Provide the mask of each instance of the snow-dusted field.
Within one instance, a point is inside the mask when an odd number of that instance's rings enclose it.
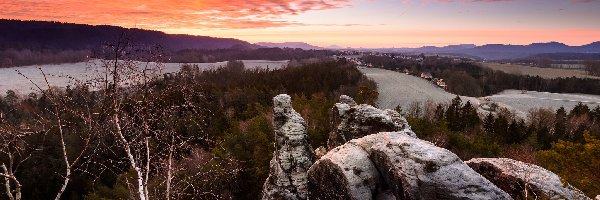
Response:
[[[424,102],[428,100],[440,103],[447,103],[457,95],[449,93],[427,81],[423,79],[409,75],[388,70],[373,68],[361,68],[359,69],[368,77],[377,83],[379,92],[378,107],[385,109],[392,109],[399,105],[406,109],[412,102]],[[556,109],[562,106],[569,110],[580,102],[584,103],[591,107],[600,106],[600,95],[570,94],[562,94],[543,92],[512,90],[507,90],[503,92],[492,96],[478,98],[468,97],[460,97],[464,100],[468,100],[477,105],[488,100],[498,103],[501,106],[513,111],[520,117],[525,118],[528,111],[533,108],[545,108]]]
[[[550,108],[555,110],[563,106],[566,110],[570,110],[580,102],[586,104],[592,108],[600,105],[600,95],[573,94],[555,93],[529,91],[523,92],[519,90],[507,90],[498,94],[486,97],[491,100],[505,105],[518,111],[525,112],[532,108]]]
[[[72,84],[72,79],[67,77],[72,77],[81,81],[86,81],[92,79],[98,75],[97,71],[102,71],[100,59],[86,62],[52,65],[42,65],[7,68],[0,68],[0,95],[4,95],[9,90],[13,90],[20,94],[27,94],[31,92],[38,91],[32,83],[26,78],[18,74],[17,70],[37,84],[41,86],[45,85],[43,76],[38,68],[42,68],[48,78],[48,82],[53,86],[64,87]],[[245,60],[244,60],[243,61],[247,69],[262,68],[276,69],[286,66],[288,61]],[[181,67],[182,63],[164,63],[160,73],[169,73],[178,72]],[[189,63],[198,65],[201,70],[212,69],[225,66],[227,62],[218,62],[216,63]]]
[[[386,109],[393,109],[399,105],[403,108],[408,108],[411,103],[416,102],[424,102],[428,100],[431,100],[437,103],[449,103],[456,95],[449,93],[442,89],[423,79],[417,77],[383,69],[373,68],[361,68],[359,69],[368,77],[376,82],[378,86],[379,97],[377,103],[379,108]],[[470,100],[475,98],[464,97]]]
[[[549,68],[545,68],[526,66],[522,65],[510,64],[503,64],[488,62],[486,63],[478,63],[482,66],[495,70],[503,71],[503,72],[511,74],[524,75],[539,76],[543,78],[559,78],[572,77],[574,76],[580,78],[590,78],[599,79],[600,77],[596,76],[587,75],[586,71],[579,69],[571,69]]]

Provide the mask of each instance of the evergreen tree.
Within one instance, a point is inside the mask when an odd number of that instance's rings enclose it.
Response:
[[[554,128],[552,136],[552,141],[555,141],[559,139],[563,139],[565,138],[567,133],[566,132],[567,114],[564,107],[560,107],[556,112],[554,124]]]
[[[461,110],[461,114],[460,118],[463,119],[464,126],[463,130],[466,130],[475,128],[480,123],[480,119],[476,110],[470,102],[471,101],[467,101]]]
[[[452,101],[447,110],[446,111],[446,119],[448,123],[449,128],[454,131],[459,131],[462,129],[463,119],[460,118],[462,101],[458,95],[452,100]]]

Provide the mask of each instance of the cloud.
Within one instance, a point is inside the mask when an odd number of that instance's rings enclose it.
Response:
[[[513,0],[436,0],[434,1],[441,2],[465,2],[469,3],[474,2],[491,3],[498,2],[509,2]]]
[[[576,3],[585,3],[596,2],[599,0],[571,0],[571,2]]]
[[[226,0],[145,0],[88,0],[84,1],[74,0],[13,0],[9,1],[0,1],[0,18],[31,20],[49,20],[78,23],[95,24],[108,24],[132,27],[157,29],[164,28],[197,28],[204,29],[217,28],[221,29],[260,28],[300,25],[296,22],[284,20],[286,16],[298,15],[309,11],[335,9],[349,6],[350,0]]]

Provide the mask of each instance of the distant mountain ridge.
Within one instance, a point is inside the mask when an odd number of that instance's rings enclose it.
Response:
[[[9,48],[16,49],[47,50],[81,50],[95,48],[107,42],[115,41],[123,34],[129,36],[130,40],[138,44],[159,45],[169,50],[198,49],[217,49],[240,48],[257,48],[257,46],[241,40],[229,38],[218,38],[203,36],[197,36],[177,34],[168,34],[158,31],[147,30],[104,25],[92,25],[38,21],[28,21],[0,19],[0,50]]]
[[[524,58],[539,54],[558,53],[600,53],[600,42],[596,42],[580,46],[570,46],[563,43],[555,42],[550,42],[546,43],[534,43],[527,45],[493,44],[489,44],[478,46],[472,44],[450,45],[442,47],[428,46],[417,48],[403,48],[381,49],[379,51],[402,52],[425,53],[455,54],[464,55],[490,60],[511,59]]]
[[[258,42],[260,43],[255,43],[255,45],[272,48],[298,48],[306,50],[321,50],[326,48],[316,46],[303,42],[284,42],[280,43],[268,42]]]

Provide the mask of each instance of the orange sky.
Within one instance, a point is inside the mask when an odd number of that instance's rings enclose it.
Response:
[[[596,0],[429,0],[422,1],[410,0],[231,0],[224,1],[212,0],[14,0],[0,0],[0,18],[34,20],[48,20],[92,24],[105,24],[159,30],[171,33],[179,33],[237,38],[251,42],[270,42],[301,41],[323,46],[334,45],[357,47],[409,47],[427,45],[441,45],[465,43],[485,44],[491,43],[528,44],[534,42],[558,41],[573,45],[585,44],[600,40],[600,2]]]

